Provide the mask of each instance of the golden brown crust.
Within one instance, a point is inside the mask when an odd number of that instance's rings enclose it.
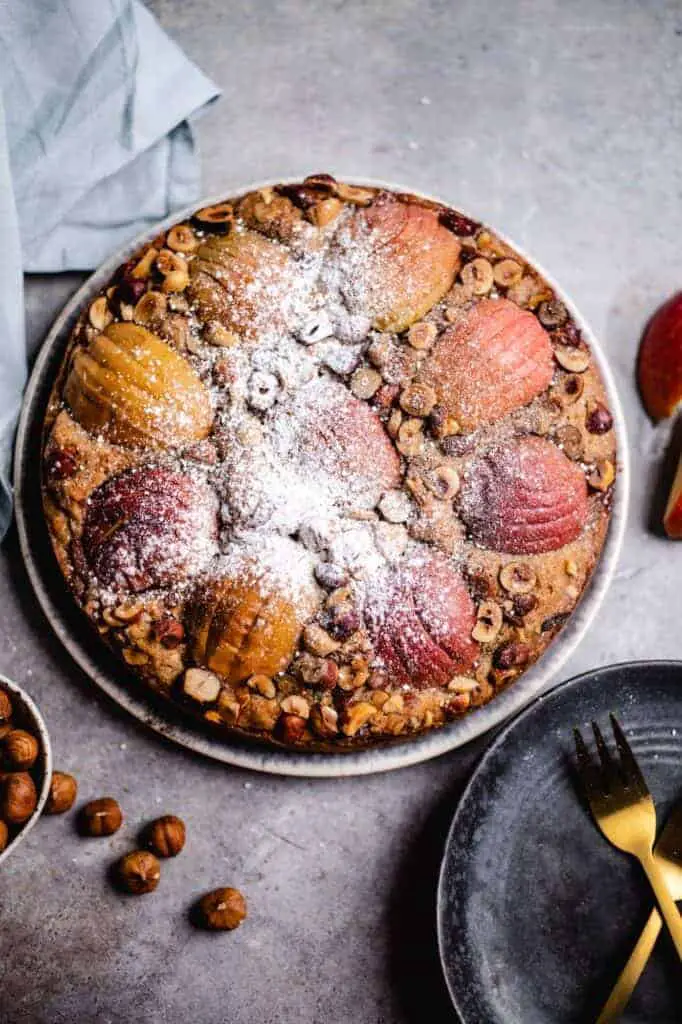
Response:
[[[444,723],[493,698],[538,658],[572,613],[600,554],[608,525],[616,452],[605,387],[579,330],[538,272],[489,230],[427,200],[351,186],[319,174],[301,183],[240,196],[155,239],[123,267],[76,324],[44,420],[43,506],[58,563],[80,607],[105,641],[145,683],[218,728],[251,733],[272,742],[337,749],[413,734]],[[589,498],[570,506],[570,516],[586,517],[578,536],[560,547],[569,511],[542,505],[541,473],[528,482],[515,454],[526,436],[541,438],[574,467],[561,480],[585,479]],[[474,503],[485,490],[471,484],[484,460],[504,477],[513,529],[494,533],[495,546],[522,543],[506,553],[475,543],[466,526],[486,516]],[[474,323],[486,342],[469,364],[481,386],[467,402],[462,348],[471,342]],[[511,552],[535,550],[538,534],[550,549],[538,554]],[[410,579],[418,579],[428,607],[416,595]],[[215,527],[214,491],[222,507]]]

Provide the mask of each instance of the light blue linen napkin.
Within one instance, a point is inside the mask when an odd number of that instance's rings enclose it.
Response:
[[[0,535],[4,536],[11,513],[9,466],[13,430],[25,377],[22,271],[45,272],[93,268],[119,246],[149,225],[197,199],[200,191],[199,164],[191,122],[219,93],[216,88],[161,29],[151,14],[138,0],[0,0],[0,236],[3,244],[0,277]]]

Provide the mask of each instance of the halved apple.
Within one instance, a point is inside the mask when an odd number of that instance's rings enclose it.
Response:
[[[213,417],[208,391],[187,361],[153,333],[142,327],[128,322],[110,324],[85,347],[75,351],[63,394],[74,416],[83,427],[93,434],[100,434],[113,443],[135,447],[167,448],[202,439],[211,432]]]

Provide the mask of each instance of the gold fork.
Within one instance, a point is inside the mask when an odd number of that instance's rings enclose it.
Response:
[[[631,954],[597,1020],[597,1024],[607,1024],[618,1019],[624,1010],[652,953],[662,926],[662,921],[658,910],[654,907]],[[674,900],[682,900],[682,801],[673,808],[654,848],[654,856],[665,878]]]
[[[640,861],[652,888],[660,911],[672,938],[679,956],[682,961],[682,921],[659,864],[653,853],[656,830],[656,814],[654,804],[641,772],[622,730],[612,714],[610,720],[619,754],[618,762],[612,755],[597,724],[593,721],[592,726],[600,762],[598,767],[591,757],[579,730],[575,728],[574,733],[579,773],[593,817],[605,837],[617,848],[634,856]]]

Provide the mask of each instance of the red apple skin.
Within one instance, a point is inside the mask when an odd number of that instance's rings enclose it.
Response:
[[[678,540],[682,539],[682,455],[681,455],[676,474],[667,504],[664,516],[664,528],[669,538]]]
[[[455,676],[470,669],[478,655],[478,644],[470,637],[475,621],[475,607],[464,582],[455,569],[437,556],[428,557],[376,582],[383,596],[379,602],[369,601],[365,614],[374,640],[376,658],[387,671],[395,685],[410,685],[417,688],[443,687]]]
[[[164,466],[151,465],[131,468],[109,479],[91,493],[84,521],[81,542],[87,564],[101,584],[136,593],[155,586],[166,586],[200,569],[214,551],[217,535],[217,500],[207,484]]]
[[[655,420],[664,419],[674,414],[682,402],[682,292],[675,295],[656,312],[647,326],[639,352],[638,378],[641,395],[647,412]]]

